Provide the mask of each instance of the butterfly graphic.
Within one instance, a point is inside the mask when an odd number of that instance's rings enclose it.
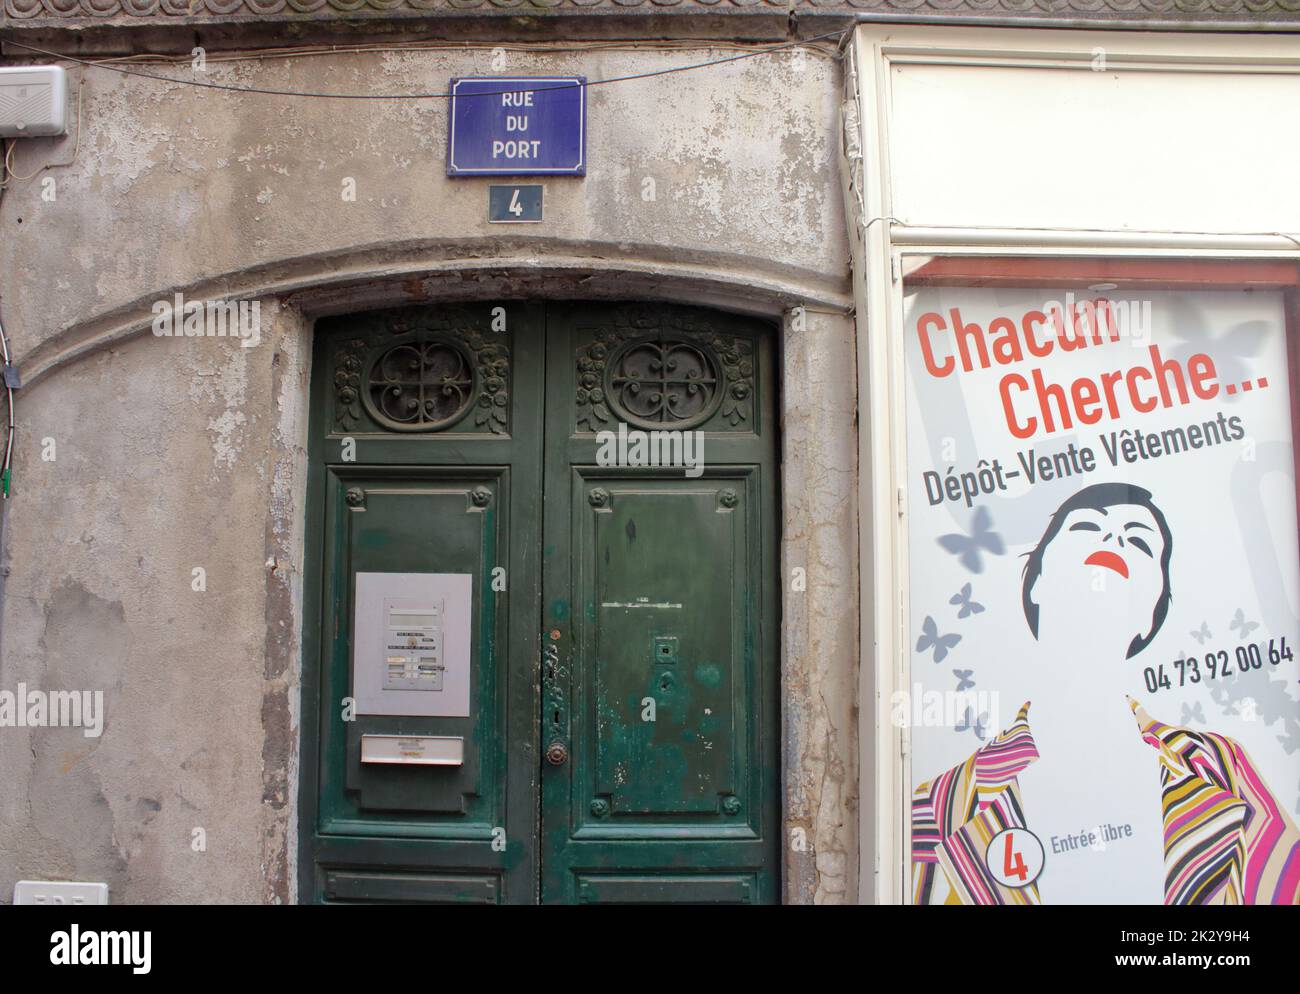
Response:
[[[1213,636],[1208,627],[1207,623],[1203,622],[1199,630],[1191,630],[1190,635],[1197,640],[1199,644],[1204,645],[1207,640]]]
[[[1181,723],[1185,725],[1193,721],[1204,724],[1206,720],[1203,711],[1201,702],[1198,702],[1193,705],[1182,704],[1182,716]]]
[[[1002,555],[1005,548],[1001,535],[992,530],[992,518],[987,508],[982,506],[976,509],[972,517],[971,530],[969,535],[958,532],[941,535],[937,540],[943,549],[951,554],[958,556],[961,563],[970,572],[979,573],[983,570],[982,550],[995,555]]]
[[[1251,631],[1259,627],[1259,623],[1251,622],[1246,622],[1243,609],[1237,608],[1233,619],[1230,623],[1230,629],[1239,631],[1240,638],[1244,639],[1248,637]]]
[[[957,691],[960,692],[975,686],[975,681],[969,678],[973,675],[973,670],[963,670],[955,669],[951,671],[958,681]]]
[[[985,737],[988,716],[986,712],[980,714],[977,718],[973,718],[972,708],[966,706],[962,720],[955,727],[956,732],[963,732],[972,729],[976,735],[982,742]]]
[[[982,613],[986,609],[981,603],[971,600],[972,594],[972,584],[967,582],[959,592],[951,597],[949,603],[955,605],[959,605],[958,619],[963,619],[972,614]]]
[[[927,615],[922,623],[923,632],[918,639],[916,647],[916,652],[925,652],[933,647],[933,658],[935,663],[941,662],[947,655],[950,650],[960,642],[961,636],[957,634],[939,635],[937,625],[932,616]]]

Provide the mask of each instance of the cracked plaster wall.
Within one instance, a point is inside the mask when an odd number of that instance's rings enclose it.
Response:
[[[484,181],[450,181],[444,174],[446,107],[442,101],[345,103],[229,95],[89,71],[83,82],[80,148],[74,135],[21,142],[15,154],[19,176],[47,162],[73,162],[11,186],[0,202],[0,310],[20,361],[37,376],[20,394],[0,684],[105,690],[105,733],[92,740],[76,729],[0,729],[0,901],[19,877],[108,880],[113,902],[291,901],[293,881],[304,456],[310,319],[263,291],[261,345],[245,350],[229,339],[157,339],[147,332],[152,303],[178,292],[263,289],[285,276],[318,285],[354,270],[374,285],[403,272],[487,258],[524,268],[557,256],[646,268],[638,288],[671,266],[786,290],[761,305],[773,312],[806,297],[848,301],[849,271],[835,154],[839,67],[818,55],[787,52],[700,72],[591,89],[587,180],[547,179],[547,222],[524,233],[486,224]],[[785,595],[786,797],[789,821],[808,837],[785,867],[788,901],[852,901],[856,874],[854,680],[856,665],[851,321],[810,313],[806,334],[786,336],[785,560],[809,564],[808,592]],[[381,92],[442,89],[450,75],[579,73],[594,79],[692,62],[733,52],[653,49],[554,54],[509,52],[505,66],[489,67],[490,50],[372,53],[209,65],[206,79],[246,86]],[[56,439],[56,460],[42,461],[42,439]],[[341,198],[345,177],[356,179],[356,202]],[[207,591],[193,591],[193,568],[205,569]],[[194,829],[205,829],[206,853],[193,850]]]

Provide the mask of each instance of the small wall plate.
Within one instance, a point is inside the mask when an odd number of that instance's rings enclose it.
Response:
[[[21,880],[16,882],[13,895],[13,905],[77,906],[82,905],[108,905],[108,887],[107,883]]]

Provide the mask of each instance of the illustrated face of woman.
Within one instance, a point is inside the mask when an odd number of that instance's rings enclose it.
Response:
[[[1043,554],[1041,574],[1035,583],[1031,595],[1042,611],[1042,625],[1073,618],[1070,628],[1088,630],[1101,637],[1111,630],[1121,642],[1146,634],[1152,625],[1154,608],[1163,590],[1162,558],[1165,543],[1155,518],[1145,506],[1130,504],[1117,504],[1100,509],[1082,508],[1071,511]]]

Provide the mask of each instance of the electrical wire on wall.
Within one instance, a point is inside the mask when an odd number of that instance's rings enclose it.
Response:
[[[18,369],[14,364],[8,337],[3,324],[3,312],[0,308],[0,357],[3,361],[0,372],[3,376],[7,417],[3,456],[0,462],[0,665],[3,661],[3,625],[5,581],[9,571],[7,538],[9,501],[11,491],[14,445],[16,432],[14,392],[21,384]],[[78,81],[76,134],[72,156],[67,162],[46,163],[26,175],[18,175],[13,169],[13,156],[16,146],[14,140],[0,139],[0,202],[2,202],[6,188],[16,181],[26,182],[48,169],[67,167],[75,163],[79,154],[81,135],[82,99],[84,71]]]
[[[4,360],[0,371],[3,375],[7,407],[7,428],[3,459],[0,463],[0,499],[7,503],[11,488],[12,458],[15,433],[14,406],[14,389],[20,386],[18,371],[14,363],[0,313],[0,359]],[[67,162],[46,163],[26,175],[18,175],[13,169],[13,155],[16,147],[14,139],[0,139],[0,200],[3,199],[5,189],[14,182],[25,182],[50,169],[72,166],[79,156],[82,118],[82,97],[84,86],[84,70],[78,82],[77,95],[76,131],[72,156]],[[0,584],[3,578],[5,545],[3,539],[4,527],[0,522]]]
[[[17,146],[14,140],[10,139],[6,150],[4,139],[0,139],[0,197],[5,188],[15,182],[25,182],[34,178],[42,172],[51,169],[68,167],[76,163],[79,155],[81,136],[82,108],[82,100],[85,78],[84,68],[78,80],[76,107],[76,129],[72,157],[65,162],[45,163],[26,175],[19,175],[14,171],[13,156]]]
[[[3,324],[3,313],[0,309],[0,372],[3,376],[6,404],[7,422],[2,459],[0,463],[0,665],[3,665],[3,628],[6,579],[9,571],[7,534],[8,530],[9,496],[11,492],[14,444],[16,433],[14,391],[21,386],[18,368],[14,364],[8,337]],[[78,81],[76,134],[72,156],[67,162],[46,163],[26,175],[18,175],[13,169],[14,140],[0,139],[0,202],[2,202],[6,188],[14,182],[25,182],[50,169],[70,166],[77,161],[80,149],[84,71]]]
[[[0,350],[3,356],[3,370],[7,409],[7,431],[2,465],[0,463],[0,499],[7,502],[10,492],[13,446],[15,434],[14,403],[14,387],[18,382],[16,369],[12,363],[8,340],[1,321],[0,323]],[[3,546],[0,542],[0,563],[3,559]]]
[[[8,339],[3,324],[3,314],[0,312],[0,351],[3,355],[5,392],[7,405],[7,427],[3,461],[0,465],[0,667],[3,667],[3,648],[5,585],[8,572],[7,537],[10,485],[15,424],[12,383],[17,382],[16,371],[11,372],[12,363]],[[8,176],[9,149],[4,141],[0,141],[0,201],[2,201]]]
[[[3,370],[7,409],[7,428],[2,468],[0,475],[0,665],[3,665],[3,620],[5,597],[5,582],[9,571],[7,538],[10,488],[14,440],[15,436],[14,387],[18,382],[17,371],[12,363],[8,338],[0,321],[0,349],[3,353]]]
[[[6,509],[10,491],[11,467],[15,427],[12,383],[16,382],[16,371],[12,371],[12,362],[8,339],[3,326],[3,315],[0,313],[0,355],[3,359],[3,370],[7,408],[7,428],[3,459],[0,463],[0,497]],[[0,140],[0,200],[3,200],[4,190],[12,174],[10,170],[10,158],[13,143]],[[4,561],[3,523],[0,523],[0,585],[3,581]]]
[[[125,59],[99,60],[86,60],[6,39],[6,46],[90,68],[162,82],[236,93],[324,99],[361,100],[408,100],[451,99],[449,91],[376,94],[335,93],[309,91],[299,91],[239,86],[154,74],[126,68],[116,63]],[[716,59],[619,76],[540,87],[518,87],[511,90],[475,92],[475,97],[498,96],[509,93],[572,88],[580,85],[585,88],[646,79],[702,69],[798,48],[815,47],[816,43],[835,39],[842,43],[849,33],[842,29],[794,41],[763,47]],[[162,59],[157,54],[129,58]]]

